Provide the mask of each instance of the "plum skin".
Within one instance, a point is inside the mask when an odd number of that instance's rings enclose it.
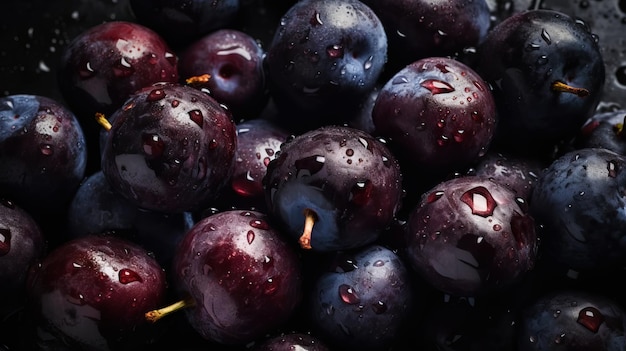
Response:
[[[265,213],[242,210],[227,210],[206,217],[198,221],[187,233],[179,245],[173,260],[174,284],[179,295],[194,300],[195,304],[185,310],[188,321],[203,338],[223,344],[240,345],[253,341],[285,322],[292,315],[302,298],[302,272],[300,263],[294,247],[289,245],[269,221]]]
[[[409,214],[406,226],[406,256],[415,272],[422,276],[436,288],[451,295],[472,297],[492,294],[506,290],[519,283],[525,275],[534,268],[539,248],[534,219],[528,214],[526,208],[520,205],[517,195],[508,187],[480,176],[463,176],[442,182],[423,194],[420,201]]]

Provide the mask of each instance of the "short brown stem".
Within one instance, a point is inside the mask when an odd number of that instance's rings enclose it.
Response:
[[[191,307],[195,305],[195,303],[192,299],[188,298],[183,300],[178,301],[172,304],[159,309],[152,310],[145,313],[146,320],[153,323],[170,314],[185,308]]]
[[[187,85],[200,84],[207,83],[211,77],[209,74],[201,74],[203,75],[194,76],[190,77],[185,80]]]
[[[312,249],[311,242],[311,236],[313,228],[315,223],[318,219],[317,214],[312,210],[308,208],[304,210],[305,220],[303,231],[302,235],[300,236],[299,241],[300,246],[304,249]]]
[[[552,82],[551,89],[554,91],[558,92],[571,93],[576,95],[580,97],[584,97],[589,95],[589,91],[587,89],[575,87],[569,85],[563,82],[559,81]]]
[[[103,113],[96,113],[95,116],[96,121],[108,132],[111,128],[112,127],[109,121],[108,121]]]

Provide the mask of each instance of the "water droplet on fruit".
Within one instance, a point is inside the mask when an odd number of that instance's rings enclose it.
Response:
[[[0,204],[1,204],[6,207],[10,209],[14,209],[15,208],[15,204],[11,201],[6,199],[0,199]]]
[[[407,81],[409,81],[407,77],[402,75],[400,75],[395,77],[394,77],[391,83],[395,85],[398,84],[404,84],[409,82]]]
[[[532,51],[540,49],[542,47],[538,44],[534,43],[528,43],[526,47],[526,51]]]
[[[487,188],[480,186],[478,186],[467,191],[461,195],[460,200],[469,206],[473,214],[478,215],[483,217],[487,217],[493,215],[493,212],[498,205]]]
[[[347,304],[358,304],[360,301],[360,299],[352,287],[346,284],[341,284],[338,288],[338,290],[339,296],[342,301]]]
[[[195,123],[201,128],[203,127],[203,124],[204,120],[202,112],[200,110],[196,109],[196,110],[189,111],[188,114],[191,120]]]
[[[0,256],[4,256],[4,255],[8,254],[11,248],[11,233],[9,229],[4,228],[0,228]]]
[[[434,202],[440,198],[444,195],[444,191],[437,191],[429,193],[426,199],[426,203],[430,204]]]
[[[373,56],[369,56],[367,60],[365,61],[363,66],[364,68],[364,70],[368,70],[372,67],[373,63]]]
[[[171,64],[169,65],[176,66],[177,64],[177,56],[174,54],[169,52],[165,52],[164,56],[166,60]]]
[[[150,102],[154,102],[163,99],[166,95],[165,90],[163,89],[155,89],[151,91],[150,91],[146,98],[146,100]]]
[[[366,180],[364,181],[357,181],[353,186],[349,194],[348,200],[352,203],[357,206],[362,206],[366,205],[369,201],[371,197],[373,188],[372,181]]]
[[[120,283],[124,284],[128,284],[134,282],[142,282],[143,280],[139,275],[139,274],[132,270],[127,268],[124,268],[119,271],[118,276]]]
[[[443,81],[435,79],[429,79],[424,81],[419,85],[429,90],[432,94],[436,94],[449,93],[455,91],[455,89],[449,84]]]
[[[165,148],[165,144],[160,138],[157,134],[143,134],[142,138],[143,140],[143,149],[145,154],[149,156],[160,157],[163,153]]]
[[[610,160],[607,164],[607,168],[609,177],[614,178],[617,176],[618,169],[617,162]]]
[[[114,75],[119,78],[122,78],[131,76],[135,71],[135,70],[132,66],[126,59],[122,57],[119,61],[114,64],[112,68],[113,70]]]
[[[316,26],[323,25],[323,20],[322,22],[320,14],[318,11],[314,11],[314,13],[309,22],[311,25],[315,27]],[[280,24],[284,26],[284,20],[282,20]]]
[[[269,230],[270,228],[270,226],[268,222],[262,219],[254,219],[249,222],[249,225],[253,227],[254,228],[264,230]]]
[[[499,224],[494,224],[492,228],[495,231],[500,231],[502,230],[502,226]]]
[[[246,235],[246,239],[248,243],[248,244],[252,244],[255,238],[255,234],[254,231],[250,230],[249,230]]]
[[[327,47],[326,50],[327,53],[330,58],[342,58],[344,55],[344,49],[342,45],[336,44],[334,44]]]
[[[385,261],[383,260],[376,260],[373,264],[374,267],[381,267],[385,265]]]
[[[604,321],[604,317],[602,313],[597,309],[593,307],[587,307],[580,310],[577,320],[577,322],[585,327],[592,332],[597,333],[600,327]]]
[[[548,57],[545,55],[540,55],[537,60],[537,64],[540,65],[544,65],[548,63]]]
[[[552,43],[550,34],[548,33],[546,29],[542,29],[541,36],[541,37],[545,42],[546,44],[550,45]]]
[[[53,147],[51,144],[43,143],[41,144],[40,145],[40,151],[42,155],[49,156],[53,154],[54,150],[53,151]]]
[[[266,285],[264,291],[264,292],[266,295],[270,295],[274,294],[277,290],[278,286],[277,282],[275,282],[273,278],[268,278],[266,281]]]

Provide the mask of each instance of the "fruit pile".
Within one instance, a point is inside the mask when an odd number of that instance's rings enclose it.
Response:
[[[346,350],[511,351],[552,350],[626,350],[626,252],[626,40],[622,34],[626,21],[626,6],[622,0],[342,0],[66,1],[63,5],[49,1],[31,0],[0,4],[0,56],[0,351],[114,351],[168,349],[182,351]]]

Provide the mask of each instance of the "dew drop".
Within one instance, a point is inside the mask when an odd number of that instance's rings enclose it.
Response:
[[[614,178],[617,176],[618,166],[617,167],[617,162],[612,160],[607,163],[607,168],[609,177]]]
[[[491,216],[497,206],[496,202],[489,191],[489,190],[484,187],[480,186],[471,189],[462,194],[460,200],[469,206],[473,214],[485,217]]]
[[[327,47],[326,50],[327,55],[332,58],[342,58],[344,55],[344,50],[343,46],[338,44],[334,44]]]
[[[394,77],[391,82],[391,83],[395,85],[400,84],[405,84],[409,81],[407,77],[402,75],[401,75]]]
[[[195,123],[201,128],[203,127],[203,124],[204,120],[202,112],[200,110],[196,109],[189,112],[188,115],[189,115],[191,120]]]
[[[268,222],[262,219],[254,219],[249,222],[249,225],[254,228],[264,230],[269,230],[270,228],[270,226]]]
[[[605,319],[602,313],[597,309],[593,307],[587,307],[580,310],[577,320],[577,322],[585,327],[592,332],[597,333],[600,327]]]
[[[90,62],[86,62],[79,71],[79,77],[84,80],[92,77],[96,75],[96,72],[92,67]]]
[[[430,204],[441,198],[444,194],[444,191],[436,191],[428,194],[428,195],[426,198],[426,203]]]
[[[552,43],[550,34],[548,33],[546,29],[542,29],[541,36],[541,37],[545,42],[546,44],[550,45]]]
[[[41,143],[43,144],[40,144],[40,151],[42,155],[49,156],[53,154],[54,153],[53,146],[49,144],[45,143]]]
[[[356,304],[360,302],[360,299],[352,287],[346,284],[341,284],[338,288],[338,290],[339,296],[342,301],[347,304]]]
[[[9,229],[4,228],[0,228],[0,256],[4,256],[4,255],[8,254],[11,248],[11,233]]]
[[[166,94],[164,90],[165,89],[155,89],[151,91],[150,91],[146,98],[146,100],[150,102],[154,102],[162,99],[165,98]]]
[[[372,308],[375,314],[381,314],[387,311],[387,306],[384,302],[380,301],[379,301],[376,303],[372,304]]]
[[[502,226],[499,224],[494,224],[492,228],[493,228],[494,231],[500,231],[502,230]]]
[[[366,205],[369,201],[372,195],[373,188],[373,184],[368,180],[363,181],[357,181],[353,186],[349,194],[348,200],[353,204],[357,206],[362,206]]]
[[[255,238],[255,234],[254,231],[250,230],[249,230],[246,235],[246,237],[248,244],[252,244]]]
[[[160,138],[157,134],[143,134],[142,138],[143,140],[143,149],[145,154],[151,156],[158,157],[163,154],[165,148],[165,144]]]
[[[318,11],[314,11],[314,13],[309,22],[312,26],[316,27],[317,26],[323,25],[323,22],[321,18],[320,14]],[[283,23],[282,21],[281,23]]]
[[[368,70],[372,67],[373,61],[373,56],[369,56],[367,60],[365,61],[363,66],[364,68],[364,70]]]
[[[429,90],[432,94],[436,94],[449,93],[455,91],[455,89],[449,84],[443,81],[435,79],[429,79],[424,81],[419,85]]]
[[[116,77],[121,78],[128,77],[132,75],[135,71],[135,70],[132,66],[125,58],[121,58],[120,61],[116,62],[113,66],[113,72]]]
[[[132,270],[127,268],[124,268],[119,271],[118,276],[120,283],[124,284],[128,284],[134,282],[141,282],[143,281],[139,274]]]

